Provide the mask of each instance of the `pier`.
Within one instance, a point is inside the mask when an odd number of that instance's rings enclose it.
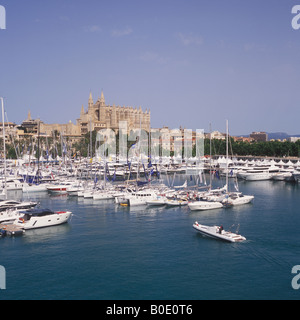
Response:
[[[4,225],[5,224],[0,224],[0,236],[4,236],[8,235],[9,236],[13,236],[22,235],[26,231],[12,224]]]

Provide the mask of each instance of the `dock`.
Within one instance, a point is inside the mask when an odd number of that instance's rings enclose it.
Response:
[[[2,236],[2,237],[7,235],[9,236],[13,236],[22,235],[24,232],[25,234],[25,230],[18,227],[12,224],[4,225],[5,224],[0,224],[0,236]]]

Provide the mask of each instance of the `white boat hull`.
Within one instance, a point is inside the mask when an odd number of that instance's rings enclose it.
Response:
[[[229,242],[241,242],[246,240],[246,238],[238,234],[237,234],[230,232],[224,230],[220,231],[220,227],[216,226],[207,226],[199,224],[197,221],[193,224],[193,228],[200,232],[202,235],[213,238],[219,240],[221,240]]]
[[[138,206],[147,205],[147,200],[145,199],[129,198],[128,201],[129,206]]]
[[[167,200],[166,203],[167,206],[183,206],[188,204],[188,201],[184,200]]]
[[[16,210],[5,210],[0,212],[0,223],[7,223],[11,222],[11,223],[20,217],[23,214],[21,214]]]
[[[223,206],[220,202],[206,201],[194,201],[196,202],[192,202],[188,203],[189,208],[193,211],[202,210],[210,210],[222,208]]]
[[[162,206],[166,204],[166,200],[164,199],[156,199],[152,200],[148,200],[147,203],[148,206]]]
[[[34,229],[53,226],[63,224],[68,222],[72,214],[72,212],[68,211],[64,212],[56,212],[55,214],[38,217],[32,216],[29,221],[24,221],[24,219],[20,218],[16,220],[15,220],[14,224],[21,228],[25,230]]]
[[[236,197],[229,197],[229,198],[224,200],[223,203],[225,204],[227,203],[234,206],[242,205],[250,203],[254,198],[254,196],[250,195],[240,195]]]
[[[96,200],[109,200],[114,199],[114,196],[112,194],[105,192],[101,193],[94,193],[93,195],[93,199]]]
[[[267,172],[265,173],[260,173],[248,174],[244,176],[244,179],[248,181],[257,181],[270,180],[272,178],[273,174]]]
[[[129,194],[126,197],[125,195],[124,199],[120,201],[124,203],[126,202],[130,206],[138,206],[147,205],[147,201],[156,200],[157,198],[157,194],[154,193],[154,192],[146,190],[142,190],[144,191],[140,191]]]
[[[24,193],[39,192],[46,192],[48,191],[47,188],[48,185],[46,184],[41,184],[37,185],[24,185],[22,190]]]
[[[62,185],[60,186],[49,186],[47,187],[47,191],[53,194],[66,194],[68,193],[67,188],[67,186]]]

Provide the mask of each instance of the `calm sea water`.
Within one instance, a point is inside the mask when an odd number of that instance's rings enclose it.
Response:
[[[291,270],[294,265],[300,264],[300,185],[282,182],[262,181],[260,182],[240,182],[240,190],[246,194],[255,194],[254,204],[203,212],[191,212],[187,207],[177,208],[120,208],[110,201],[97,201],[67,196],[51,197],[46,194],[34,195],[31,199],[40,201],[42,206],[57,210],[71,210],[74,215],[69,224],[55,227],[29,231],[24,236],[13,238],[7,237],[0,240],[0,264],[6,268],[6,290],[0,290],[0,299],[115,299],[153,299],[157,300],[166,299],[174,300],[181,299],[197,300],[204,299],[300,299],[300,290],[294,290],[291,285],[292,277]],[[209,225],[222,224],[226,230],[234,224],[233,232],[240,223],[240,233],[247,238],[247,242],[234,244],[226,243],[203,237],[191,227],[196,220],[200,223]],[[186,179],[182,175],[177,182],[181,184]]]

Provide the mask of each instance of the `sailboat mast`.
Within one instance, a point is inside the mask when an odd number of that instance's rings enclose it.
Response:
[[[39,178],[40,170],[40,165],[39,160],[40,162],[39,158],[40,160],[40,118],[38,121],[38,155],[37,153],[38,159],[38,164],[37,177],[37,181],[39,184],[40,180]]]
[[[5,136],[5,132],[4,115],[4,106],[3,99],[4,98],[0,97],[1,102],[2,114],[2,123],[3,139],[3,143],[4,161],[4,176],[5,196],[7,200],[7,193],[6,176],[6,153]]]
[[[211,122],[210,125],[210,132],[209,136],[210,142],[210,182],[209,187],[210,185],[210,191],[212,188],[212,153],[211,149],[212,145],[211,140],[211,135],[212,131],[211,126]]]
[[[226,193],[228,193],[228,120],[226,120]]]

